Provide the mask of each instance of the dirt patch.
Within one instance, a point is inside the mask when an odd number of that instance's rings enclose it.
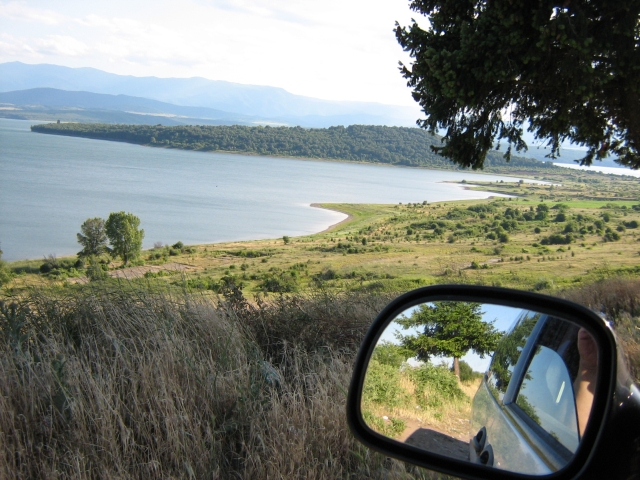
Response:
[[[466,430],[468,426],[468,422],[463,420],[459,420],[446,427],[439,425],[418,422],[417,420],[412,419],[404,420],[407,426],[404,431],[397,439],[399,441],[433,453],[461,460],[469,460],[469,434]]]
[[[111,271],[109,272],[109,276],[113,278],[120,278],[127,279],[142,278],[147,273],[157,273],[161,271],[176,272],[188,272],[196,270],[195,266],[175,262],[171,262],[160,266],[142,266],[132,267]]]

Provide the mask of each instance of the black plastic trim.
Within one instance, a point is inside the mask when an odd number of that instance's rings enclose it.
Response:
[[[347,401],[347,420],[352,432],[356,438],[369,447],[386,455],[429,469],[456,476],[473,479],[563,479],[577,478],[587,469],[598,444],[614,393],[616,374],[616,344],[612,333],[605,321],[592,311],[580,305],[558,298],[506,288],[460,285],[438,285],[413,290],[393,300],[376,318],[366,334],[356,359]],[[492,303],[533,310],[568,320],[589,328],[600,347],[598,378],[601,379],[594,400],[590,420],[579,447],[573,459],[564,469],[546,476],[532,476],[499,470],[431,453],[387,438],[371,430],[362,419],[360,404],[364,379],[364,373],[374,346],[387,324],[401,312],[420,303],[451,300]]]

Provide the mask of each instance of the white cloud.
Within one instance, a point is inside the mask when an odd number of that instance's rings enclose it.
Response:
[[[398,59],[408,60],[395,40],[393,30],[395,19],[406,25],[412,16],[405,0],[296,0],[186,0],[175,2],[168,0],[141,1],[119,0],[96,4],[61,0],[55,11],[28,7],[21,3],[0,4],[0,22],[11,15],[15,21],[0,27],[13,35],[11,40],[1,39],[8,45],[0,55],[0,60],[41,57],[50,63],[95,67],[121,74],[188,77],[195,76],[245,83],[279,86],[298,94],[338,100],[357,100],[412,104],[409,90],[397,70]],[[34,21],[41,21],[42,29],[28,27]]]
[[[36,22],[47,25],[57,25],[65,21],[65,16],[51,10],[48,10],[32,8],[21,2],[11,2],[6,4],[0,3],[0,17],[4,17],[16,21]]]
[[[45,38],[35,39],[34,44],[34,49],[39,53],[73,57],[85,55],[89,51],[89,47],[85,43],[70,36],[64,35],[50,35]]]

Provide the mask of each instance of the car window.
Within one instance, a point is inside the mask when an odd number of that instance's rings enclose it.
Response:
[[[579,437],[575,401],[570,373],[562,357],[555,351],[548,347],[538,346],[530,363],[515,402],[528,417],[543,429],[549,435],[564,446],[571,452],[575,452],[579,443]]]
[[[538,338],[520,385],[515,402],[530,421],[534,423],[545,433],[554,440],[567,448],[569,452],[575,452],[580,440],[577,418],[576,405],[573,387],[573,380],[576,376],[579,360],[579,355],[576,342],[578,327],[573,323],[552,318],[547,318]]]
[[[540,317],[539,313],[525,311],[518,318],[511,329],[503,338],[497,348],[491,362],[487,375],[486,381],[489,388],[493,395],[498,401],[502,401],[512,376],[514,368],[518,361],[525,345]]]

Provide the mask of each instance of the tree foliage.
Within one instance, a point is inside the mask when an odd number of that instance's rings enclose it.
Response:
[[[2,256],[3,252],[0,248],[0,287],[7,283],[13,278],[14,274],[7,268],[6,263],[2,260]]]
[[[506,154],[507,160],[513,146],[517,152],[527,148],[522,136],[527,121],[537,138],[547,140],[553,155],[558,154],[561,142],[567,139],[589,149],[581,164],[587,165],[610,154],[617,156],[620,164],[637,170],[640,166],[640,1],[610,2],[603,0],[530,2],[522,0],[505,1],[411,0],[410,7],[428,17],[429,28],[425,30],[415,21],[407,27],[396,26],[396,36],[400,44],[414,59],[411,66],[401,66],[401,70],[413,92],[413,97],[423,107],[426,117],[419,125],[433,132],[439,128],[447,129],[446,146],[433,148],[459,165],[482,168],[487,152],[502,138],[510,144]]]
[[[481,304],[469,302],[434,302],[430,304],[422,304],[414,311],[410,317],[398,319],[397,322],[405,329],[416,327],[423,327],[422,333],[415,335],[401,335],[402,346],[415,354],[419,360],[428,360],[433,356],[443,355],[453,357],[454,372],[459,377],[459,359],[471,350],[483,357],[493,351],[502,335],[493,325],[482,320]]]
[[[81,233],[77,233],[77,240],[83,248],[77,255],[81,257],[88,257],[94,255],[98,256],[107,251],[107,240],[108,240],[105,229],[105,219],[95,217],[85,220],[81,226]]]
[[[450,162],[445,158],[433,152],[431,146],[440,144],[440,138],[418,128],[357,125],[310,129],[298,127],[200,126],[185,126],[169,127],[146,125],[122,125],[69,123],[53,124],[32,125],[31,129],[36,132],[127,142],[151,146],[192,150],[243,153],[290,157],[345,160],[359,162],[371,162],[407,166],[430,166],[442,168],[451,168]],[[512,159],[513,164],[530,168],[550,169],[555,167],[549,162],[544,163],[534,159],[517,157]],[[494,151],[488,153],[487,166],[505,166],[501,153]]]
[[[112,251],[116,256],[120,256],[126,265],[131,260],[139,256],[142,246],[142,241],[144,237],[144,230],[138,228],[140,224],[140,219],[135,215],[121,211],[116,213],[110,213],[105,225],[106,234],[110,242]]]

